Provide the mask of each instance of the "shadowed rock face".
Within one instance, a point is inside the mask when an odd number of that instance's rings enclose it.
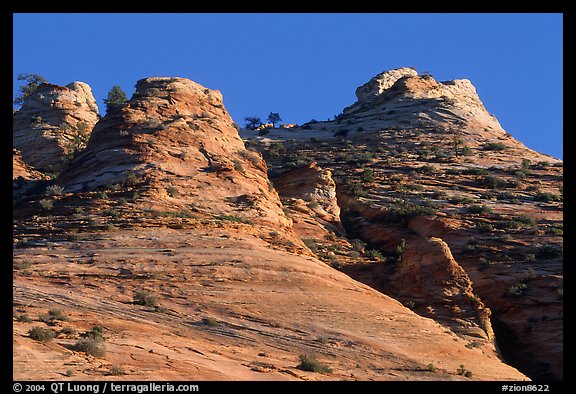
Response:
[[[397,299],[414,303],[413,309],[422,315],[430,317],[452,328],[460,334],[479,340],[485,340],[489,346],[495,337],[489,319],[491,312],[474,292],[472,283],[465,271],[455,260],[448,245],[441,238],[429,237],[424,239],[417,239],[407,243],[400,262],[389,282],[391,288]]]
[[[13,147],[21,151],[24,162],[39,169],[58,171],[62,168],[65,156],[76,147],[74,140],[80,133],[82,138],[87,138],[98,119],[98,108],[89,85],[82,82],[74,82],[64,86],[45,83],[40,85],[34,93],[25,100],[20,110],[14,114],[13,123]]]

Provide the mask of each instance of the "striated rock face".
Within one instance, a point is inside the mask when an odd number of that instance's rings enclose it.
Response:
[[[340,209],[336,197],[336,185],[332,177],[331,171],[321,168],[315,161],[307,165],[291,169],[273,178],[274,185],[280,196],[284,207],[287,208],[287,215],[293,222],[293,226],[297,234],[302,238],[321,238],[330,232],[343,233],[344,231],[340,222]]]
[[[32,168],[22,160],[21,152],[16,149],[13,149],[13,180],[38,180],[43,178],[42,174]]]
[[[287,171],[274,180],[274,184],[279,194],[283,197],[300,199],[307,203],[316,203],[321,207],[324,219],[328,221],[339,222],[340,209],[336,200],[336,186],[334,182],[330,171],[322,168],[314,161],[308,165],[292,169]]]
[[[495,339],[504,359],[535,379],[562,379],[563,301],[563,161],[530,149],[507,133],[486,109],[472,83],[467,79],[439,82],[429,75],[418,75],[413,69],[399,69],[380,74],[357,90],[358,100],[333,120],[306,124],[289,132],[274,130],[263,139],[246,133],[246,138],[261,145],[271,173],[282,172],[287,157],[316,162],[333,173],[337,186],[342,223],[351,246],[332,234],[319,233],[314,245],[331,265],[381,292],[397,297],[419,314],[432,318],[461,335],[473,331],[470,347],[483,342],[482,349],[495,350],[490,340],[488,313],[480,304],[488,306]],[[439,244],[431,243],[427,237],[439,238],[450,247],[451,258]],[[407,246],[403,262],[399,264],[397,248],[405,239]],[[268,141],[283,145],[283,156],[275,154]]]
[[[389,282],[396,288],[398,299],[413,303],[413,308],[421,314],[435,319],[453,328],[455,332],[476,338],[488,340],[490,346],[494,336],[489,317],[491,313],[474,293],[471,281],[464,269],[456,262],[448,245],[441,238],[429,237],[408,242],[399,264]]]
[[[189,210],[212,215],[233,215],[267,222],[286,227],[290,225],[290,221],[283,215],[279,198],[268,182],[266,164],[258,153],[246,150],[229,115],[223,105],[220,92],[206,88],[188,79],[163,77],[143,79],[137,82],[136,90],[132,98],[119,110],[105,116],[95,128],[85,150],[63,172],[57,182],[69,191],[85,191],[111,187],[130,180],[141,185],[140,192],[145,208],[165,211]]]
[[[87,139],[92,129],[98,120],[98,108],[89,85],[82,82],[73,82],[66,86],[62,86],[46,83],[39,86],[35,92],[25,100],[20,110],[14,114],[13,123],[13,147],[19,149],[25,162],[39,169],[58,171],[63,166],[66,154],[78,147],[78,138]]]

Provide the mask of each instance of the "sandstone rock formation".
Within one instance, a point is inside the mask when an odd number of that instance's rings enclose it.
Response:
[[[392,86],[399,79],[406,76],[414,76],[418,75],[417,71],[412,68],[401,67],[399,68],[383,72],[373,77],[370,81],[356,89],[356,95],[359,100],[370,100],[381,94]]]
[[[397,289],[393,292],[397,299],[412,303],[412,309],[418,310],[420,314],[429,316],[446,325],[455,327],[455,331],[463,335],[486,340],[491,346],[494,335],[489,317],[491,313],[473,291],[472,283],[464,270],[453,257],[449,247],[441,238],[429,237],[408,242],[399,264],[389,281],[390,287]],[[476,347],[479,341],[475,341]]]
[[[275,190],[269,185],[266,164],[258,153],[247,151],[222,103],[221,94],[183,78],[147,78],[138,82],[135,94],[122,108],[107,115],[96,126],[85,149],[62,172],[56,181],[64,190],[56,194],[31,195],[14,205],[14,379],[224,380],[527,380],[526,376],[497,358],[469,346],[468,342],[431,319],[421,317],[392,298],[353,279],[310,255],[310,250],[302,248]],[[285,189],[319,204],[329,218],[338,216],[334,200],[334,183],[325,168],[312,165],[300,172],[304,185],[285,178]],[[106,338],[104,354],[88,354],[76,345],[96,325]],[[299,356],[315,354],[333,370],[325,374],[298,369]],[[55,339],[44,344],[33,339],[29,330],[36,326],[54,330]],[[51,319],[59,308],[66,319]]]
[[[286,229],[291,223],[283,214],[278,196],[269,183],[266,174],[266,164],[258,153],[246,149],[223,105],[220,92],[208,89],[187,79],[162,77],[143,79],[137,82],[135,92],[131,99],[119,110],[105,116],[96,126],[86,148],[59,177],[58,183],[71,192],[104,189],[130,181],[140,185],[140,201],[143,208],[165,212],[188,211],[192,210],[198,214],[213,215],[231,215],[248,220],[263,221]]]
[[[308,165],[286,171],[278,177],[274,179],[274,186],[282,198],[299,200],[303,203],[313,207],[315,214],[325,221],[338,226],[339,222],[340,209],[336,200],[336,186],[331,176],[331,172],[318,166],[316,162],[313,162]]]
[[[66,159],[66,155],[79,148],[88,138],[92,129],[98,120],[98,108],[89,85],[82,82],[73,82],[65,86],[44,83],[40,85],[34,93],[25,100],[20,110],[15,112],[13,120],[13,147],[21,151],[24,162],[38,169],[57,171],[61,169]]]
[[[535,379],[562,379],[563,300],[562,248],[563,238],[563,161],[530,149],[502,129],[496,117],[487,112],[470,80],[438,81],[429,75],[420,75],[408,68],[382,73],[357,90],[358,101],[347,108],[332,121],[310,123],[286,133],[276,129],[264,138],[248,133],[244,136],[262,151],[272,174],[284,173],[286,158],[301,165],[314,161],[331,172],[335,181],[341,220],[349,243],[333,234],[321,234],[320,253],[333,252],[323,259],[352,277],[386,294],[397,296],[398,285],[390,278],[403,278],[409,285],[412,280],[398,263],[398,247],[404,239],[408,246],[426,244],[426,237],[439,238],[448,246],[454,259],[470,279],[472,294],[492,312],[479,308],[465,319],[445,314],[434,318],[459,334],[471,323],[489,333],[487,318],[492,322],[495,339],[504,357]],[[422,276],[422,287],[413,294],[406,294],[403,301],[426,300],[436,304],[419,307],[416,301],[414,310],[426,317],[445,308],[446,291],[451,294],[468,294],[463,290],[448,290],[431,277]],[[446,267],[451,259],[439,259],[438,275]],[[283,145],[283,155],[269,154],[278,143]]]

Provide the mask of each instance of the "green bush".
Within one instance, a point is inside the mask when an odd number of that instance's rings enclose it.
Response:
[[[40,342],[48,342],[55,338],[56,336],[56,332],[50,329],[48,329],[40,327],[34,327],[28,331],[29,336],[33,339]]]
[[[528,289],[528,285],[524,283],[520,283],[515,285],[510,286],[509,290],[509,294],[514,297],[518,297],[523,295],[524,294],[525,294]]]
[[[53,201],[49,199],[41,199],[39,202],[40,208],[43,210],[51,210],[53,207]]]
[[[147,306],[149,307],[153,307],[157,305],[157,298],[152,294],[148,291],[144,290],[139,290],[134,293],[133,299],[133,303],[137,305]]]
[[[98,339],[88,337],[90,338],[82,338],[78,340],[73,347],[73,350],[86,353],[95,357],[103,357],[106,353],[104,341]]]
[[[504,187],[508,183],[504,179],[494,175],[485,175],[481,181],[480,182],[481,185],[489,188],[496,189]]]
[[[81,339],[82,338],[93,339],[97,341],[101,341],[101,342],[105,341],[105,338],[103,334],[103,329],[101,326],[95,325],[97,326],[93,326],[91,330],[80,334]]]
[[[52,185],[47,187],[44,194],[47,196],[60,196],[64,194],[64,188],[58,185]]]
[[[484,168],[465,168],[461,173],[465,175],[489,175],[489,171]]]
[[[473,198],[462,196],[450,196],[447,201],[450,203],[455,204],[469,204],[474,202],[475,201]]]
[[[552,193],[546,192],[538,192],[534,197],[534,201],[541,202],[556,202],[561,201],[561,197]]]
[[[536,256],[539,258],[553,258],[558,257],[563,255],[563,245],[561,244],[543,244],[545,245],[540,245],[537,250]]]
[[[318,245],[315,239],[307,238],[303,239],[302,238],[303,243],[314,253],[316,253],[320,250],[319,249]]]
[[[378,261],[382,261],[385,260],[384,256],[382,254],[379,250],[373,249],[367,249],[365,253],[368,258],[373,259]]]
[[[366,168],[368,169],[364,169],[361,175],[361,181],[365,183],[373,182],[375,179],[374,170],[370,168]]]
[[[487,143],[483,146],[483,150],[492,151],[502,151],[508,148],[507,147],[505,144],[504,144],[500,142],[489,142],[491,143]]]
[[[243,174],[245,173],[245,171],[242,163],[238,160],[235,160],[233,161],[235,170]]]
[[[56,321],[66,321],[69,319],[63,314],[62,310],[58,309],[50,309],[46,315],[41,315],[39,318],[40,321],[47,323],[52,323]]]
[[[436,173],[436,167],[435,167],[431,165],[425,165],[418,167],[414,168],[414,172],[415,171],[418,173],[426,174],[430,175]]]
[[[468,205],[467,210],[469,213],[476,214],[488,214],[492,213],[492,209],[485,205],[481,205],[476,204],[472,205]]]
[[[495,231],[495,227],[492,224],[488,223],[480,223],[476,225],[476,230],[482,233],[491,233]]]
[[[251,220],[241,217],[234,215],[221,215],[216,218],[220,220],[221,220],[234,222],[248,224],[253,224],[253,222]]]
[[[119,214],[116,210],[111,208],[108,208],[103,211],[103,213],[106,217],[107,216],[114,218],[119,216]]]
[[[201,320],[203,324],[211,327],[218,326],[219,324],[219,323],[215,318],[209,317],[205,317]]]
[[[328,366],[320,362],[315,355],[299,355],[300,363],[295,367],[301,370],[325,374],[326,373],[331,373],[332,369]]]

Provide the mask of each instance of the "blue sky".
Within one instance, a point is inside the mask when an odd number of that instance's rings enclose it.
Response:
[[[264,119],[269,112],[278,112],[286,123],[303,123],[313,118],[323,120],[333,117],[355,101],[354,90],[379,72],[402,66],[414,66],[419,72],[428,71],[439,81],[462,78],[471,79],[489,113],[493,113],[508,132],[531,148],[558,158],[563,158],[563,14],[480,14],[476,13],[464,14],[362,14],[358,13],[282,14],[145,14],[47,14],[13,14],[13,67],[14,94],[18,88],[17,74],[24,72],[41,74],[50,82],[62,85],[78,80],[88,83],[92,88],[101,112],[106,112],[102,100],[114,84],[120,85],[130,97],[137,79],[154,76],[176,76],[189,78],[207,87],[220,90],[224,97],[224,104],[236,122],[243,124],[245,116],[258,116]]]

